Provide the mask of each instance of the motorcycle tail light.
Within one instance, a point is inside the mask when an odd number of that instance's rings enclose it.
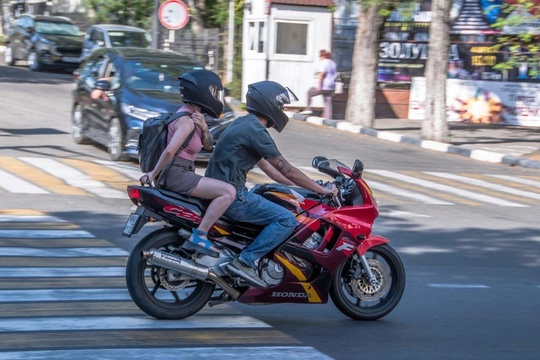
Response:
[[[128,195],[131,200],[135,205],[139,206],[140,202],[141,196],[139,189],[135,187],[128,186],[127,191]]]

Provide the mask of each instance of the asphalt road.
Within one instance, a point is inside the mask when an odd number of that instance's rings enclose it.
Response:
[[[126,239],[118,235],[133,205],[120,194],[128,183],[136,183],[137,166],[133,163],[110,164],[105,150],[93,145],[75,145],[70,138],[71,75],[63,73],[34,73],[23,67],[0,67],[0,96],[3,105],[0,117],[0,217],[0,303],[0,359],[59,358],[60,354],[81,358],[157,358],[174,354],[180,358],[233,358],[253,356],[322,359],[538,359],[540,326],[537,308],[540,304],[540,171],[497,165],[429,151],[292,120],[282,134],[272,133],[286,158],[296,166],[308,168],[314,155],[323,155],[350,164],[359,157],[366,164],[366,176],[379,201],[381,213],[374,231],[389,238],[405,263],[408,281],[403,299],[396,309],[385,318],[372,322],[352,321],[340,313],[333,304],[304,306],[294,305],[250,306],[235,304],[205,310],[188,325],[147,319],[125,296],[121,275],[65,277],[54,272],[60,265],[80,272],[95,268],[122,269],[126,254],[140,237]],[[106,186],[93,192],[65,180],[69,173],[55,172],[57,162],[86,172],[93,180]],[[100,255],[59,259],[63,248],[97,248]],[[31,192],[32,187],[15,188],[22,179],[47,193]],[[55,186],[43,175],[48,169],[47,176],[60,180]],[[88,164],[101,166],[101,177]],[[48,238],[44,230],[61,231]],[[257,173],[249,181],[265,181]],[[212,319],[212,326],[202,325],[204,319]],[[16,236],[6,230],[23,231]],[[58,235],[67,230],[69,237]]]

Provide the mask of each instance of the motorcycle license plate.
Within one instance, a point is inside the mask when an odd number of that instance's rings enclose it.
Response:
[[[140,214],[132,213],[129,217],[126,223],[122,232],[122,235],[126,236],[130,237],[129,236],[133,234],[134,230],[139,222],[142,216]]]

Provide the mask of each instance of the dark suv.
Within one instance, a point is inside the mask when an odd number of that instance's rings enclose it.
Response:
[[[26,60],[30,69],[34,71],[40,70],[46,67],[54,68],[71,69],[77,68],[80,62],[82,47],[83,35],[77,26],[73,24],[69,18],[57,16],[25,15],[21,15],[13,24],[8,34],[4,56],[4,60],[7,65],[14,65],[17,60]]]
[[[188,56],[169,51],[140,48],[101,48],[92,52],[74,73],[74,81],[72,117],[73,140],[79,144],[91,141],[106,146],[112,160],[124,160],[130,158],[137,158],[138,153],[137,148],[139,136],[144,121],[159,114],[176,112],[182,105],[179,89],[178,76],[190,70],[203,68],[198,62]],[[226,104],[219,120],[206,116],[206,120],[215,142],[234,118],[234,111]],[[203,150],[197,154],[197,160],[202,161],[209,159],[211,152]]]

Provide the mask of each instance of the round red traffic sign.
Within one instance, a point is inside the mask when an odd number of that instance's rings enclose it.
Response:
[[[177,30],[182,28],[188,23],[189,17],[189,13],[187,5],[183,2],[179,0],[168,0],[160,5],[158,12],[158,17],[161,24],[165,27],[172,30]]]

